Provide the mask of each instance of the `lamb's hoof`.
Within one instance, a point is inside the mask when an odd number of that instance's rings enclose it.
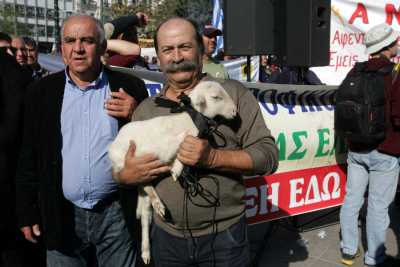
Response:
[[[160,216],[164,218],[165,214],[165,211],[166,209],[163,203],[162,203],[160,199],[155,199],[157,200],[152,201],[152,206],[154,211]]]
[[[176,172],[171,171],[171,174],[174,181],[175,183],[177,181],[179,176],[175,173]]]
[[[142,251],[141,256],[143,261],[147,266],[150,262],[150,258],[151,260],[150,255],[150,251]]]

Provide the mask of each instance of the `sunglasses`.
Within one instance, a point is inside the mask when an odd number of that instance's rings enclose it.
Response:
[[[1,54],[2,53],[6,53],[11,52],[13,56],[14,55],[15,55],[17,50],[16,48],[9,46],[11,47],[0,47]]]

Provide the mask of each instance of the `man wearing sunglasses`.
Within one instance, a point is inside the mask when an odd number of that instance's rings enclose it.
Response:
[[[7,33],[1,32],[0,33],[0,48],[1,50],[5,50],[8,54],[13,55],[14,55],[13,49],[14,50],[11,46],[12,39]]]

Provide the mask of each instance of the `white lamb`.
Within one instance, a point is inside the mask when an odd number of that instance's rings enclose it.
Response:
[[[182,171],[183,165],[176,157],[179,146],[187,134],[194,136],[198,136],[198,131],[190,116],[185,112],[176,114],[157,117],[148,120],[131,122],[122,127],[114,141],[109,148],[109,156],[111,160],[114,174],[118,172],[123,168],[125,155],[132,140],[136,146],[135,156],[139,156],[150,153],[155,155],[163,162],[172,165],[171,170],[171,174],[174,180],[178,178]],[[232,119],[236,116],[237,108],[231,97],[227,93],[219,83],[210,81],[205,81],[199,83],[188,95],[191,100],[191,104],[194,109],[212,120],[217,114],[227,119]],[[146,185],[142,188],[139,188],[139,196],[136,214],[137,218],[141,218],[142,232],[141,257],[147,265],[150,261],[150,252],[149,229],[151,222],[152,213],[151,206],[161,216],[165,216],[165,208],[152,185]]]

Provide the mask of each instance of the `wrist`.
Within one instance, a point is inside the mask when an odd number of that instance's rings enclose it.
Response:
[[[121,170],[117,172],[114,172],[113,170],[112,175],[114,180],[118,183],[122,183],[121,178],[121,174],[122,170]]]
[[[217,160],[219,151],[217,149],[211,148],[208,154],[206,162],[205,167],[210,168],[216,168],[217,166]]]
[[[126,181],[128,181],[127,177],[129,177],[129,175],[125,169],[124,167],[123,169],[122,169],[117,173],[116,177],[116,181],[121,184],[128,184],[128,182]]]

